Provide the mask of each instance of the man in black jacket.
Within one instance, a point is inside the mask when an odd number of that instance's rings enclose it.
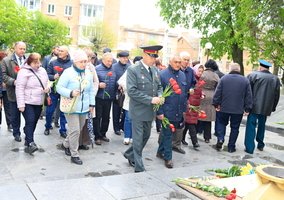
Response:
[[[252,90],[253,98],[253,105],[252,110],[247,118],[247,122],[245,136],[245,147],[246,147],[245,151],[248,153],[253,154],[255,148],[255,144],[254,139],[258,142],[257,147],[262,152],[265,145],[264,142],[265,125],[267,117],[271,115],[271,112],[275,112],[280,96],[280,81],[278,77],[270,73],[268,68],[272,66],[269,62],[263,60],[259,60],[259,70],[251,73],[248,76]],[[256,130],[256,125],[257,126],[257,133]]]

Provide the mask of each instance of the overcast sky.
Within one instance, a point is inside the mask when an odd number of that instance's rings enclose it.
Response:
[[[159,15],[159,8],[155,6],[157,0],[121,0],[121,13],[120,24],[124,26],[130,26],[135,24],[139,24],[144,27],[151,28],[165,28],[166,24]]]

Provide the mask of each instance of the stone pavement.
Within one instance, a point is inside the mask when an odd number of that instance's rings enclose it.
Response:
[[[35,142],[40,147],[40,151],[36,152],[32,156],[24,152],[24,142],[19,143],[14,141],[11,133],[7,131],[6,123],[2,121],[0,136],[0,200],[42,200],[89,199],[93,200],[116,199],[125,199],[142,200],[151,199],[155,200],[164,199],[197,199],[196,197],[180,188],[173,183],[172,179],[179,177],[201,176],[210,175],[204,171],[211,168],[222,168],[231,166],[233,164],[240,164],[245,165],[248,161],[252,164],[261,164],[272,163],[284,166],[284,132],[278,132],[266,131],[266,146],[263,152],[256,150],[253,155],[244,153],[244,144],[243,146],[245,126],[241,125],[239,138],[237,144],[237,151],[234,153],[228,153],[225,146],[223,151],[218,152],[212,147],[216,142],[214,135],[209,144],[205,143],[200,134],[198,137],[201,147],[198,151],[194,150],[191,145],[183,147],[187,153],[184,155],[173,152],[174,169],[166,169],[163,161],[155,157],[158,144],[157,145],[158,134],[153,127],[151,137],[143,152],[144,162],[147,171],[142,173],[134,173],[133,169],[124,158],[121,154],[129,147],[122,144],[123,136],[118,136],[113,133],[111,124],[107,135],[111,139],[110,143],[105,143],[101,146],[95,146],[87,151],[80,151],[80,156],[84,163],[82,166],[71,164],[70,157],[65,156],[64,152],[57,147],[63,139],[59,137],[58,129],[54,128],[49,136],[43,135],[44,127],[44,120],[40,120],[37,127],[35,135]],[[268,118],[268,124],[276,124],[273,122],[284,121],[283,106],[282,101],[282,109],[279,109],[279,113]],[[187,141],[190,141],[187,135]]]

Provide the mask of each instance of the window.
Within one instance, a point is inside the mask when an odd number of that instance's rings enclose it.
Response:
[[[47,13],[50,14],[55,14],[55,5],[53,4],[48,4],[48,9]]]
[[[25,7],[29,10],[35,10],[39,9],[39,0],[21,0],[21,5]]]
[[[84,4],[83,7],[83,15],[86,17],[97,17],[101,18],[102,16],[103,7],[98,5],[94,5]]]
[[[71,16],[72,14],[72,6],[65,6],[65,13],[64,14],[68,16]]]

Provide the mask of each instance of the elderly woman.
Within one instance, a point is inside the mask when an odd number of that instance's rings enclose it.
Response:
[[[86,53],[82,50],[78,50],[74,52],[73,61],[74,65],[64,71],[59,80],[56,88],[58,93],[63,97],[70,98],[70,99],[75,98],[71,106],[72,112],[67,112],[65,111],[69,129],[66,138],[61,146],[65,149],[65,154],[71,157],[71,162],[80,165],[84,164],[83,163],[79,156],[78,150],[80,133],[85,123],[86,116],[89,112],[93,113],[93,110],[95,106],[95,96],[93,78],[93,74],[86,68],[88,60]],[[60,102],[63,103],[63,101]]]
[[[214,72],[214,69],[216,69],[217,64],[214,60],[210,59],[205,63],[205,69],[200,79],[205,81],[205,83],[203,87],[203,91],[205,96],[205,98],[201,100],[201,102],[200,106],[201,110],[204,110],[207,115],[208,116],[204,119],[199,119],[199,123],[204,131],[204,138],[206,143],[209,143],[211,138],[211,121],[215,121],[216,115],[215,108],[212,104],[213,98],[214,93],[218,83],[219,79],[218,75]]]
[[[40,67],[41,65],[41,56],[37,53],[31,53],[27,59],[26,63],[24,64],[18,72],[16,83],[16,94],[17,104],[19,111],[23,114],[25,121],[24,132],[26,136],[25,139],[25,152],[31,154],[38,150],[37,146],[34,142],[34,132],[39,118],[42,110],[43,101],[44,97],[44,93],[49,92],[48,83],[48,77],[47,73],[44,68]]]

